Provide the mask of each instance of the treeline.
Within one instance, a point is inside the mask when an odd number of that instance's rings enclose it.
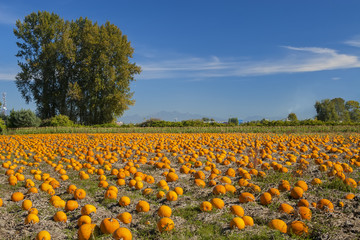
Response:
[[[332,99],[326,99],[318,101],[314,104],[317,114],[315,119],[326,122],[360,122],[360,107],[359,102],[352,100],[345,102],[345,100],[341,98],[336,98]]]
[[[23,109],[18,111],[12,110],[9,116],[2,116],[0,119],[0,129],[11,128],[38,127],[99,127],[108,128],[119,127],[123,128],[142,127],[152,127],[157,128],[162,127],[167,128],[190,127],[224,127],[241,125],[242,126],[333,126],[360,125],[360,112],[359,103],[356,101],[349,101],[345,102],[342,98],[336,98],[331,100],[327,99],[316,102],[315,107],[317,114],[314,119],[298,120],[298,119],[295,113],[290,113],[285,120],[270,120],[264,119],[256,121],[245,122],[239,123],[238,118],[229,118],[227,122],[223,123],[216,122],[214,119],[207,118],[187,120],[173,122],[154,118],[150,119],[138,124],[124,124],[120,125],[115,122],[102,124],[86,125],[74,123],[67,115],[59,115],[46,119],[41,119],[32,111]]]

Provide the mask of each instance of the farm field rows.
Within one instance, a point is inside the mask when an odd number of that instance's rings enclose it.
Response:
[[[43,231],[50,233],[52,239],[122,239],[169,239],[360,239],[360,212],[358,184],[360,180],[360,134],[334,134],[215,133],[115,133],[95,134],[40,134],[0,136],[0,206],[0,239],[41,239],[39,233],[46,235]]]

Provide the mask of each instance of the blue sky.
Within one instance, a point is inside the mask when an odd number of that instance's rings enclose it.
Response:
[[[327,98],[341,97],[347,100],[360,101],[360,1],[351,0],[345,1],[329,0],[307,1],[270,1],[266,0],[248,1],[229,0],[225,1],[202,0],[162,1],[153,0],[83,1],[66,0],[60,1],[46,1],[42,0],[24,1],[0,1],[0,92],[7,92],[7,109],[29,108],[35,110],[35,104],[26,105],[16,88],[14,77],[18,71],[16,54],[17,50],[16,39],[13,34],[14,23],[32,12],[42,10],[53,12],[68,20],[86,17],[101,24],[107,20],[116,25],[126,34],[135,50],[133,61],[142,67],[142,72],[131,85],[136,102],[123,116],[149,116],[161,111],[175,111],[225,119],[232,117],[243,119],[253,116],[261,116],[272,119],[283,119],[291,112],[295,112],[300,119],[313,118],[316,113],[314,107],[315,101]]]

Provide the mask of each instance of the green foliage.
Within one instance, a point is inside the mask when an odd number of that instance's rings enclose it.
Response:
[[[4,120],[0,118],[0,134],[4,133],[3,132],[6,128],[5,121]]]
[[[140,67],[129,61],[134,51],[129,42],[126,35],[123,35],[119,28],[108,22],[103,25],[99,25],[86,18],[80,18],[74,21],[65,21],[55,14],[44,11],[36,13],[32,13],[25,17],[24,21],[17,20],[14,33],[18,40],[17,45],[19,49],[17,55],[21,72],[16,75],[16,84],[18,89],[27,102],[34,101],[37,107],[37,112],[42,119],[49,119],[59,114],[67,115],[72,121],[87,125],[109,123],[119,116],[134,103],[130,89],[130,82],[134,80],[134,75],[140,73]]]
[[[46,119],[42,121],[41,126],[45,126],[60,127],[60,126],[65,127],[69,127],[74,125],[73,121],[70,120],[68,116],[63,115],[59,114],[61,115],[58,115],[49,119]]]
[[[294,113],[290,113],[287,118],[288,122],[289,121],[295,122],[298,121],[297,115]]]
[[[239,124],[238,118],[229,118],[228,120],[228,124],[236,126]]]
[[[341,98],[335,98],[333,99],[325,99],[320,101],[315,102],[315,108],[317,113],[316,118],[319,120],[327,122],[329,121],[338,122],[350,122],[348,121],[359,122],[360,120],[360,113],[359,102],[351,100],[345,103],[345,100]]]
[[[13,128],[32,127],[36,127],[40,125],[41,120],[36,116],[34,112],[33,113],[30,109],[26,110],[22,109],[18,111],[13,110],[11,111],[7,123],[9,128]]]
[[[345,102],[345,107],[347,111],[348,111],[350,116],[350,120],[354,122],[360,122],[360,109],[359,102],[352,100]]]

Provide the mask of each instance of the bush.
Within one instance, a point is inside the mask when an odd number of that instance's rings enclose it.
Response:
[[[51,118],[50,121],[50,126],[58,127],[59,126],[63,126],[67,127],[72,126],[74,125],[73,121],[70,120],[68,116],[64,115],[61,115],[61,114]]]
[[[11,111],[7,123],[9,128],[13,128],[30,127],[36,127],[40,125],[41,120],[36,116],[34,112],[32,112],[29,108],[28,110],[22,109],[18,111],[13,110]]]
[[[4,121],[1,117],[0,120],[0,133],[1,135],[6,128],[5,122]]]

